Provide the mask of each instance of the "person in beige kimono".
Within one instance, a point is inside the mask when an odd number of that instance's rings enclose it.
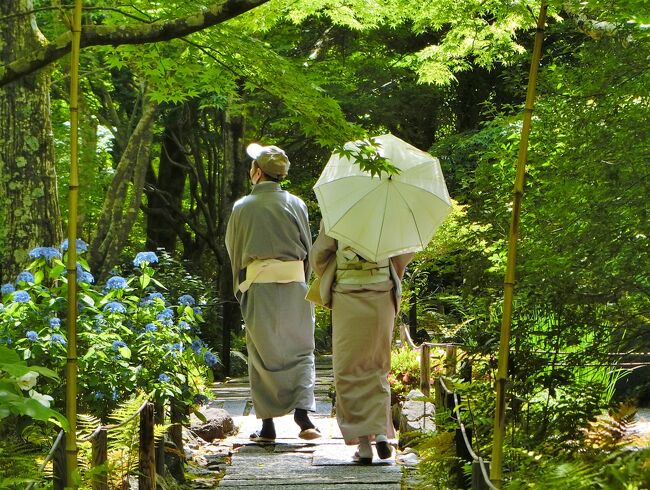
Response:
[[[322,227],[310,253],[310,262],[316,274],[320,279],[320,296],[322,303],[332,308],[332,321],[333,363],[337,421],[346,445],[359,444],[353,459],[363,464],[371,464],[373,456],[371,443],[374,439],[377,454],[380,459],[389,459],[393,453],[387,439],[395,436],[390,411],[390,388],[387,377],[390,371],[391,346],[394,322],[399,309],[401,290],[401,280],[413,254],[405,254],[378,262],[369,262],[345,244],[326,235]]]
[[[236,202],[227,226],[226,247],[232,264],[234,292],[240,305],[245,325],[251,395],[256,416],[262,420],[262,428],[249,437],[256,442],[272,442],[277,438],[273,419],[294,411],[294,420],[300,429],[299,436],[304,439],[318,438],[321,434],[308,417],[308,411],[315,411],[314,320],[313,306],[304,298],[307,289],[305,278],[309,276],[308,252],[311,246],[311,236],[306,205],[301,199],[283,190],[278,182],[287,176],[290,163],[284,151],[277,147],[252,144],[246,150],[253,160],[249,172],[253,187],[251,193]]]

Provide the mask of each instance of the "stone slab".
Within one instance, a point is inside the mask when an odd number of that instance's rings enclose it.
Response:
[[[384,490],[401,490],[402,487],[400,483],[387,483],[383,482],[374,484],[370,483],[333,483],[329,484],[321,482],[313,483],[308,483],[300,481],[290,481],[279,484],[270,484],[265,481],[263,487],[260,486],[260,481],[256,480],[240,480],[235,482],[227,481],[220,484],[219,487],[234,488],[262,488],[265,490],[285,490],[294,488],[298,490],[375,490],[379,489]]]
[[[289,464],[275,463],[276,454],[270,457],[257,456],[258,460],[251,461],[246,465],[237,466],[233,463],[221,481],[220,486],[235,486],[244,482],[255,482],[261,488],[266,488],[270,485],[277,484],[287,485],[306,484],[337,484],[342,483],[353,484],[357,482],[371,482],[375,484],[401,483],[402,476],[400,467],[383,465],[367,465],[313,466],[306,464]]]
[[[358,463],[351,461],[356,449],[356,445],[352,446],[348,446],[343,444],[335,444],[333,445],[322,445],[317,447],[314,453],[312,463],[313,466],[335,466],[339,465],[358,466]],[[393,457],[386,460],[381,460],[377,458],[375,453],[373,462],[373,466],[394,466],[395,462]]]

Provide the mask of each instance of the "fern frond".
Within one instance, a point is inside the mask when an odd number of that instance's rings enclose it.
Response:
[[[40,451],[35,451],[34,447],[20,440],[6,437],[0,440],[0,476],[0,488],[9,488],[14,485],[41,481],[45,475],[38,472],[39,462],[46,456]]]
[[[636,411],[636,406],[632,403],[623,403],[612,409],[609,413],[598,416],[595,421],[591,421],[587,427],[582,430],[584,437],[584,445],[592,451],[600,451],[608,453],[630,444],[633,434],[632,427],[635,421]]]

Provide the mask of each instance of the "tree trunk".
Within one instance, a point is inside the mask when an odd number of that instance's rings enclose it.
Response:
[[[29,250],[37,245],[58,246],[62,239],[61,220],[57,192],[53,140],[50,113],[50,72],[46,68],[0,88],[0,186],[0,279],[4,282],[13,280],[15,275],[27,262]],[[45,40],[36,25],[32,15],[6,17],[10,14],[31,11],[33,7],[31,0],[3,0],[0,4],[0,64],[8,64],[17,52],[28,53],[42,48]]]
[[[116,170],[110,187],[107,192],[90,250],[90,267],[99,279],[104,278],[117,261],[121,251],[127,243],[131,229],[137,217],[143,191],[145,176],[149,163],[149,150],[152,138],[152,130],[158,105],[149,102],[145,99],[142,115],[129,141]]]
[[[218,208],[219,218],[217,225],[217,231],[220,238],[217,255],[218,265],[217,275],[219,288],[218,293],[222,303],[222,338],[221,359],[225,376],[230,375],[230,343],[232,334],[240,331],[241,317],[239,306],[233,294],[232,272],[224,242],[226,227],[235,200],[242,196],[244,192],[247,175],[246,159],[242,156],[243,118],[231,116],[228,112],[224,110],[222,122],[222,130],[224,150],[224,157],[218,195],[222,198]]]
[[[188,163],[182,141],[183,135],[191,130],[188,126],[188,116],[184,106],[171,110],[166,119],[161,148],[160,161],[157,176],[152,166],[148,168],[146,185],[147,203],[146,211],[147,219],[146,227],[147,241],[146,249],[151,250],[162,248],[171,253],[175,251],[178,230],[182,230],[185,225],[182,215],[182,203],[186,180]]]

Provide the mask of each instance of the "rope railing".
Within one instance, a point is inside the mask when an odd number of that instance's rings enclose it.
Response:
[[[132,422],[139,415],[139,455],[138,486],[139,490],[156,490],[156,464],[154,430],[154,404],[147,400],[131,416],[117,424],[99,425],[88,435],[77,440],[81,442],[92,441],[92,467],[95,468],[105,464],[108,456],[108,432]],[[65,475],[65,441],[64,437],[65,432],[61,430],[47,456],[40,466],[39,473],[43,471],[48,463],[52,460],[54,468],[54,489],[66,488]],[[92,480],[92,489],[97,490],[109,490],[107,471],[94,473]],[[32,482],[24,490],[31,490],[36,483]]]
[[[53,445],[48,454],[44,460],[39,467],[38,473],[42,473],[47,465],[52,459],[54,457],[55,453],[64,437],[66,431],[62,430],[58,434]],[[31,490],[37,482],[31,482],[26,488],[26,490]]]
[[[456,421],[457,426],[456,433],[456,450],[457,456],[472,464],[472,473],[471,488],[478,490],[488,489],[493,490],[499,490],[492,483],[489,477],[489,463],[476,453],[472,447],[471,440],[471,433],[465,426],[461,417],[461,409],[460,396],[448,388],[444,381],[442,375],[436,379],[436,404],[449,410],[452,418]],[[445,348],[445,358],[444,362],[446,374],[450,375],[455,373],[457,358],[457,350],[458,344],[424,342],[419,345],[415,344],[411,338],[407,325],[403,324],[400,327],[400,337],[403,345],[408,345],[411,349],[421,351],[420,358],[420,387],[423,394],[430,396],[430,348]]]

